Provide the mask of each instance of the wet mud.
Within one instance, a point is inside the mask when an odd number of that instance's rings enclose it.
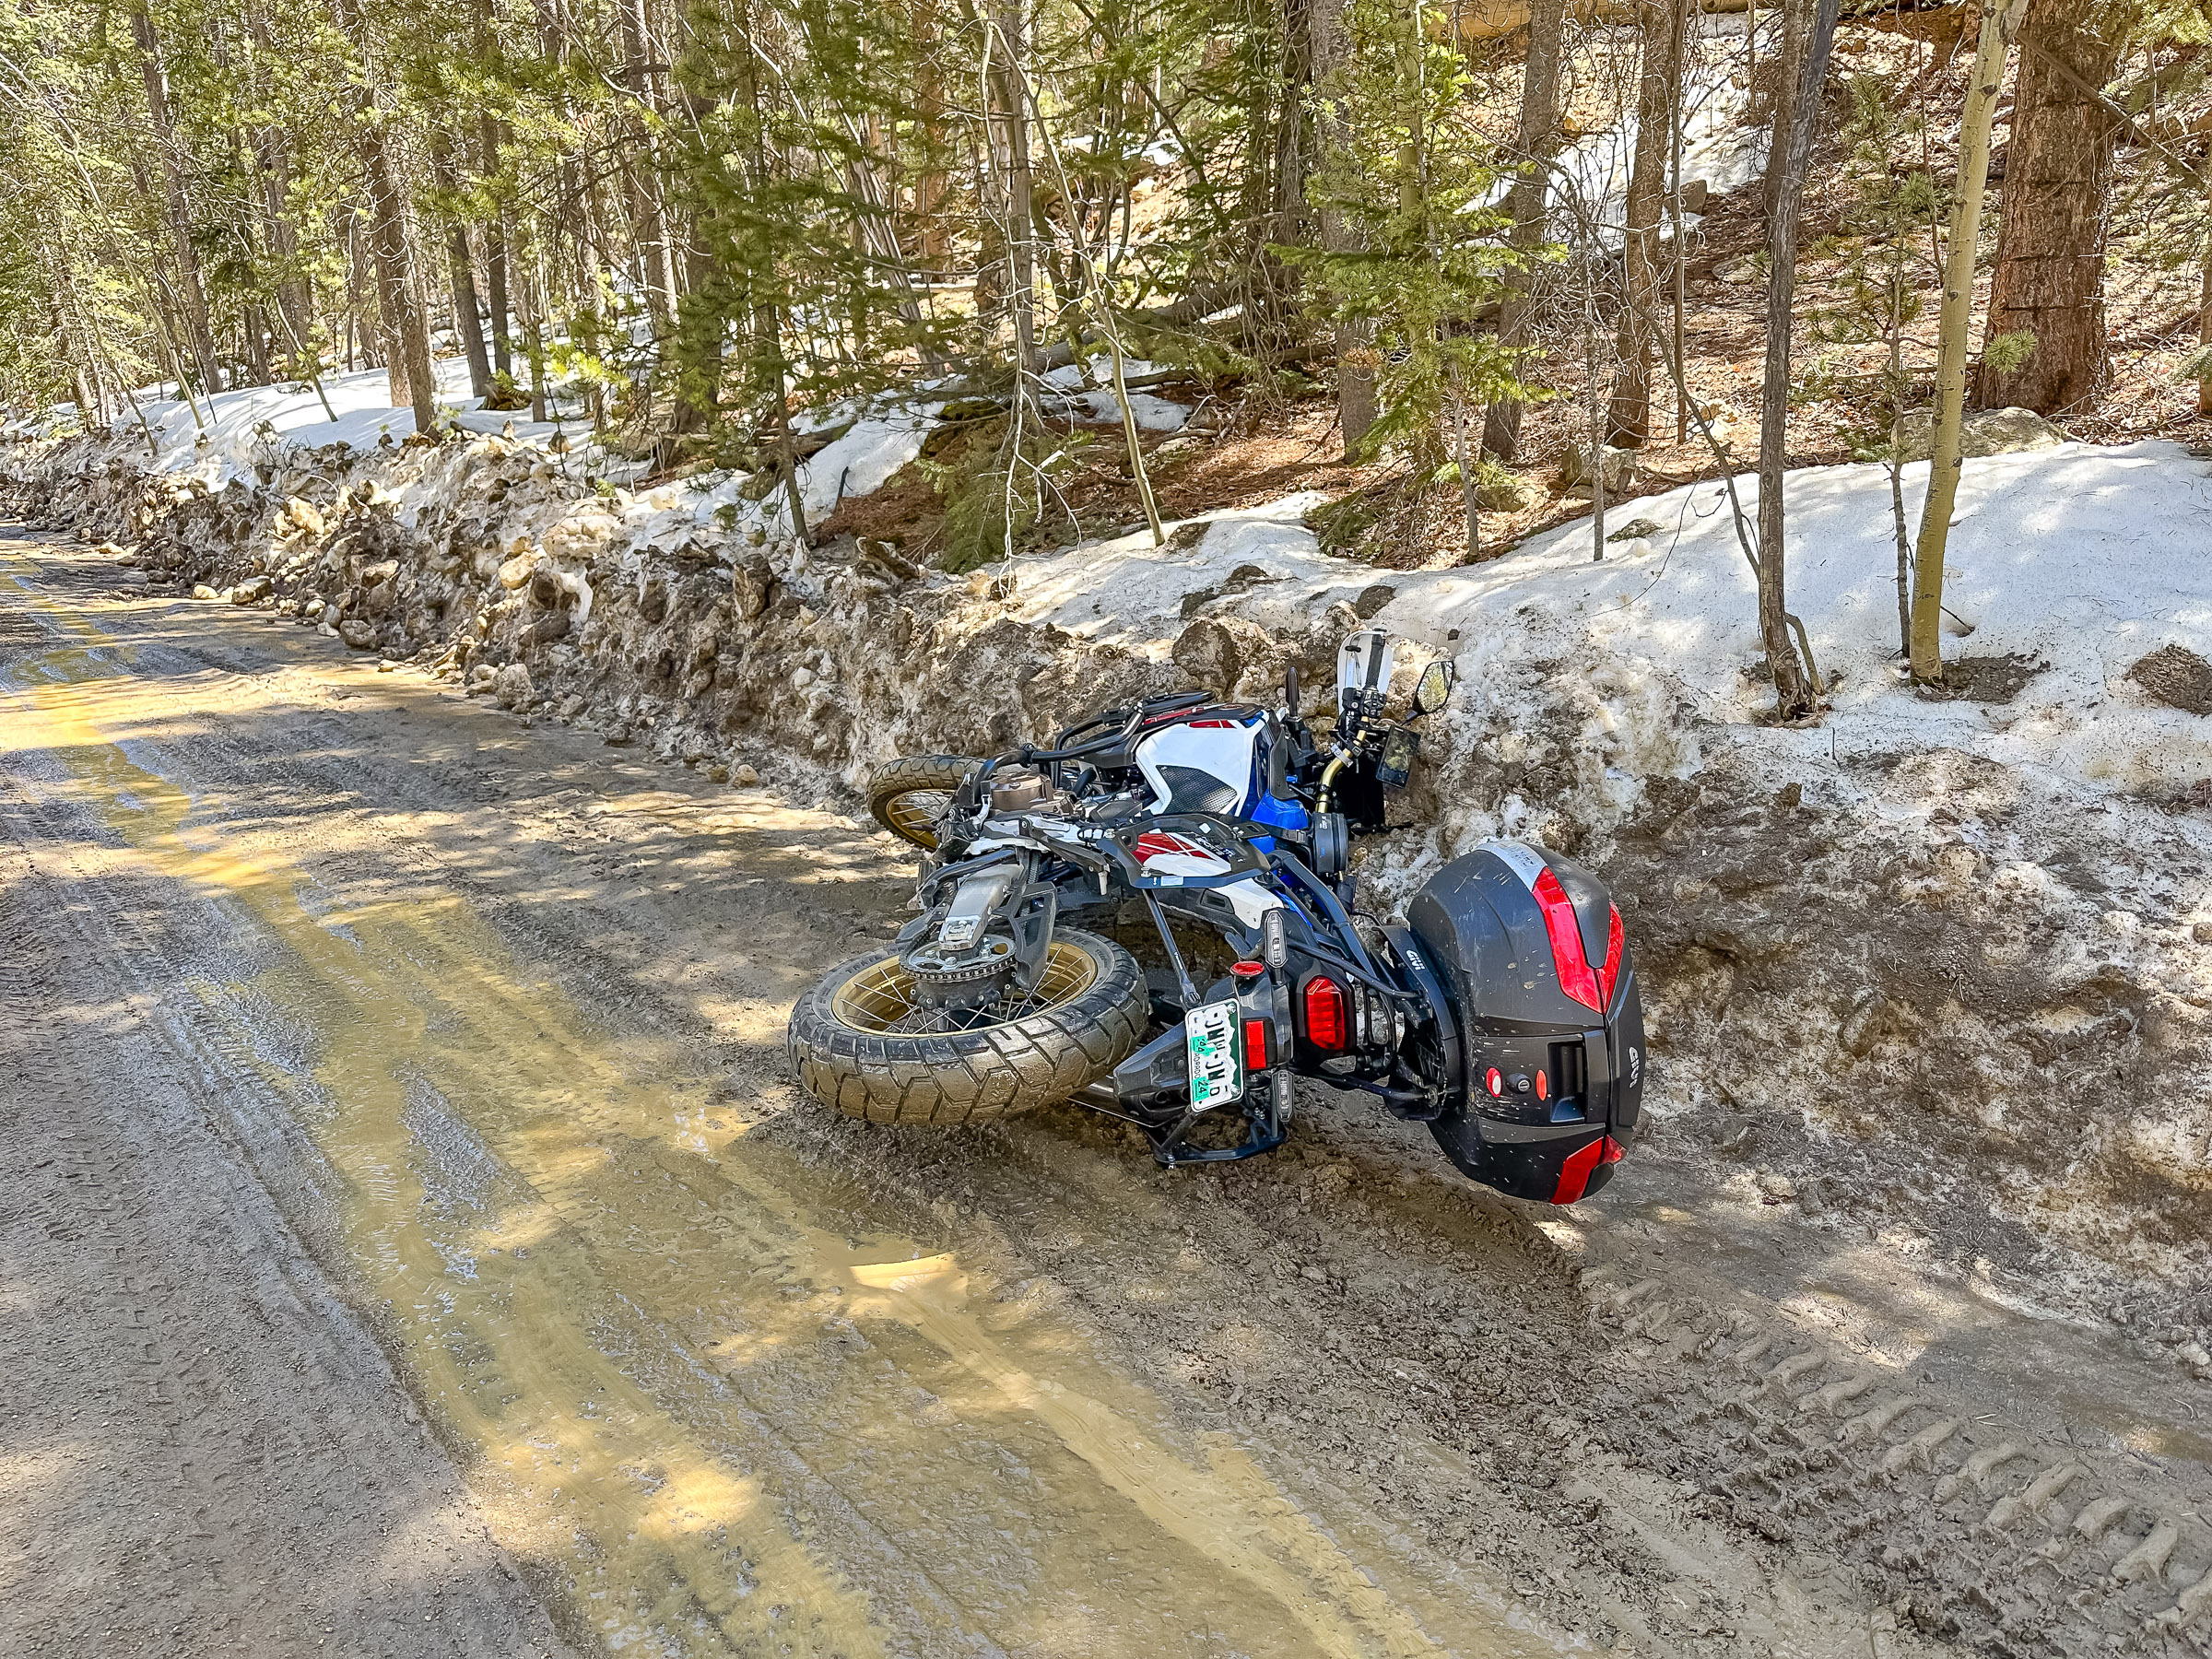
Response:
[[[829,1117],[791,1087],[781,1049],[789,1002],[819,971],[898,924],[903,868],[888,841],[847,821],[501,714],[250,615],[145,597],[58,543],[0,543],[0,819],[10,914],[195,1079],[211,1127],[204,1184],[258,1195],[391,1367],[382,1408],[433,1436],[479,1514],[489,1571],[507,1562],[579,1653],[1512,1655],[1573,1651],[1862,1654],[2208,1651],[2203,1390],[2084,1328],[2025,1318],[1899,1255],[1712,1193],[1659,1155],[1571,1214],[1511,1206],[1459,1182],[1415,1130],[1351,1106],[1312,1112],[1283,1155],[1221,1172],[1160,1174],[1108,1123],[1064,1109],[985,1130],[882,1132]],[[146,1108],[130,1065],[86,1051],[94,1142]],[[185,1619],[177,1652],[298,1652],[260,1630]],[[18,1520],[61,1549],[83,1514],[33,1500]],[[94,993],[17,999],[47,1029]],[[211,1291],[175,1275],[159,1295],[186,1310]],[[20,1125],[0,1125],[6,1159],[29,1159]]]

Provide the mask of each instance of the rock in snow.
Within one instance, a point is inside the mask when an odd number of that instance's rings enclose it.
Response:
[[[2212,715],[2212,661],[2183,646],[2169,643],[2137,660],[2124,676],[2156,701],[2197,716]]]
[[[2065,436],[2036,412],[2016,406],[2002,409],[1968,412],[1962,427],[1962,453],[1969,459],[2057,447],[2065,441]],[[1927,462],[1931,457],[1934,436],[1934,411],[1921,410],[1905,417],[1900,429],[1902,457],[1907,462]]]

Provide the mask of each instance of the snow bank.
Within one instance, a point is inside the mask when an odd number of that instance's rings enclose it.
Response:
[[[117,422],[100,442],[105,453],[147,474],[198,481],[211,489],[281,469],[287,453],[342,445],[358,454],[399,445],[416,430],[412,411],[389,405],[387,374],[380,369],[328,377],[321,389],[296,382],[217,393],[190,402],[148,390],[140,403],[152,450],[135,417]],[[806,411],[795,421],[802,432],[849,425],[847,429],[799,465],[800,493],[811,525],[833,514],[841,501],[872,494],[918,457],[945,400],[888,395]],[[647,492],[639,507],[625,491],[619,495],[626,519],[647,518],[642,541],[711,531],[747,546],[788,548],[794,543],[787,494],[782,488],[748,488],[749,475],[723,469]],[[521,414],[485,409],[467,391],[467,366],[460,359],[436,362],[440,416],[479,436],[541,448],[562,474],[579,482],[635,483],[649,464],[623,460],[589,442],[589,420],[580,409],[554,410],[567,418],[535,423]],[[1102,356],[1048,376],[1064,395],[1056,411],[1096,421],[1120,420],[1121,405],[1111,386],[1111,362]],[[1192,416],[1187,406],[1134,392],[1129,406],[1144,430],[1179,431]],[[42,441],[75,428],[76,410],[66,406],[0,426],[0,434]],[[407,520],[434,484],[402,489]],[[1150,362],[1132,360],[1124,368],[1133,377],[1154,371]]]
[[[1183,624],[1185,597],[1218,587],[1238,571],[1252,566],[1266,583],[1291,582],[1301,606],[1324,607],[1335,596],[1349,598],[1368,585],[1366,569],[1323,556],[1302,516],[1326,500],[1317,492],[1301,492],[1253,509],[1230,511],[1179,524],[1170,545],[1154,547],[1148,529],[1020,561],[1017,614],[1023,621],[1053,624],[1089,642],[1120,646],[1162,661]]]
[[[1801,754],[1949,747],[2004,764],[2042,766],[2078,782],[2125,792],[2191,783],[2212,773],[2212,733],[2204,718],[2156,703],[2124,676],[2148,652],[2173,643],[2212,657],[2212,467],[2172,442],[2147,442],[2110,450],[2077,444],[1968,462],[1948,550],[1947,655],[2021,658],[2027,684],[2006,702],[1931,701],[1912,692],[1898,672],[1897,551],[1886,472],[1876,465],[1808,469],[1789,475],[1788,600],[1809,631],[1824,671],[1841,674],[1832,717],[1817,732],[1761,732],[1762,741]],[[1512,629],[1535,652],[1662,677],[1719,725],[1748,729],[1772,701],[1757,673],[1756,587],[1721,485],[1707,482],[1624,505],[1608,523],[1651,520],[1659,528],[1592,561],[1588,524],[1563,528],[1498,563],[1417,578],[1382,619],[1435,645]],[[1903,475],[1907,525],[1916,528],[1929,468],[1919,463]],[[1757,480],[1735,482],[1746,513],[1757,512]]]
[[[924,440],[943,404],[932,403],[906,407],[892,406],[861,416],[851,429],[802,465],[802,489],[809,520],[818,521],[832,512],[841,500],[868,496],[920,455]]]
[[[1614,508],[1609,532],[1647,520],[1653,527],[1594,559],[1586,518],[1486,564],[1435,571],[1382,573],[1324,556],[1301,518],[1318,500],[1309,495],[1211,518],[1196,545],[1154,548],[1141,533],[1023,563],[1019,615],[1092,640],[1164,657],[1185,621],[1183,601],[1253,566],[1262,579],[1206,607],[1275,629],[1382,586],[1391,595],[1375,620],[1432,649],[1453,651],[1477,700],[1508,663],[1553,662],[1630,686],[1655,679],[1705,720],[1791,755],[1951,747],[2004,764],[2043,767],[2077,782],[2120,792],[2189,785],[2212,774],[2212,721],[2157,703],[2124,676],[2146,653],[2172,643],[2212,658],[2212,466],[2171,442],[2103,449],[2077,444],[1968,462],[1950,543],[1946,651],[1950,657],[2018,657],[2027,684],[2010,701],[1930,700],[1913,693],[1897,670],[1896,543],[1886,473],[1877,465],[1804,469],[1788,475],[1789,604],[1808,629],[1824,672],[1839,675],[1832,716],[1816,730],[1778,732],[1762,724],[1771,703],[1756,623],[1756,587],[1721,483],[1704,482]],[[1675,768],[1681,740],[1671,716],[1641,747],[1630,732],[1614,764],[1631,775]],[[1916,528],[1928,467],[1918,463],[1903,474],[1907,523]],[[1745,514],[1757,513],[1757,479],[1735,480]]]
[[[311,384],[288,382],[221,392],[191,401],[168,397],[143,404],[141,412],[156,446],[149,456],[136,418],[126,418],[114,429],[119,442],[147,472],[194,477],[218,489],[236,477],[252,475],[258,453],[276,441],[312,449],[340,442],[360,451],[403,441],[416,429],[412,411],[391,406],[387,372],[377,369],[325,377],[321,397]],[[455,411],[480,411],[480,401],[468,395],[466,363],[453,359],[438,364],[441,407]]]

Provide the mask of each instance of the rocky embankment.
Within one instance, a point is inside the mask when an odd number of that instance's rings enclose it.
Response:
[[[412,664],[513,710],[549,713],[687,764],[759,771],[816,794],[826,771],[853,781],[872,763],[899,751],[982,752],[1050,731],[1101,701],[1160,688],[1176,672],[1121,648],[1087,646],[1058,629],[1011,620],[987,581],[925,576],[888,546],[756,546],[639,506],[626,492],[572,482],[546,449],[490,436],[369,452],[321,451],[256,484],[239,477],[218,488],[191,475],[149,475],[86,443],[46,450],[19,444],[5,473],[18,511],[38,523],[112,544],[156,584],[293,618],[363,652]]]

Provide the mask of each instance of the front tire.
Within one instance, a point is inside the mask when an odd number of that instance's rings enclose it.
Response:
[[[894,954],[879,948],[841,965],[801,999],[791,1015],[786,1047],[802,1083],[817,1099],[851,1117],[879,1123],[950,1124],[982,1123],[1066,1099],[1103,1077],[1137,1047],[1146,1028],[1149,1005],[1144,974],[1133,956],[1120,945],[1069,927],[1053,934],[1037,994],[959,1030],[914,1002],[912,981]]]
[[[927,852],[938,846],[937,826],[950,804],[952,794],[970,771],[982,763],[970,758],[935,755],[898,758],[875,769],[866,786],[869,810],[877,822],[900,839]]]

